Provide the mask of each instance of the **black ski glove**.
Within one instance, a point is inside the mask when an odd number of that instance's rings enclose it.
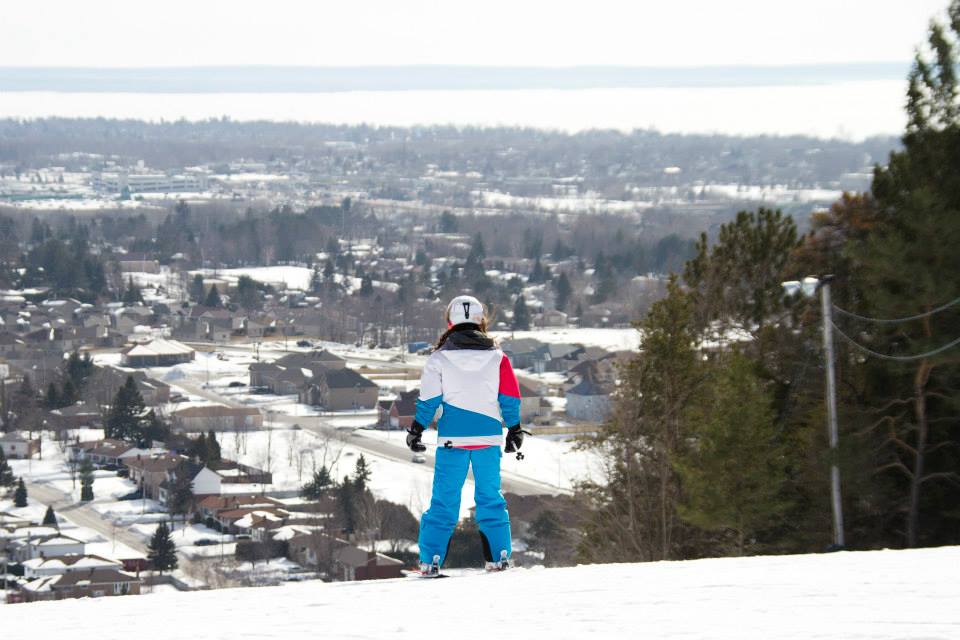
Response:
[[[411,426],[407,431],[406,442],[407,446],[414,452],[418,453],[426,451],[426,446],[422,444],[421,437],[425,427],[419,423],[415,421],[411,425]]]
[[[521,448],[524,438],[524,434],[529,435],[529,432],[522,429],[520,423],[509,428],[506,437],[505,453],[510,453],[517,451]]]

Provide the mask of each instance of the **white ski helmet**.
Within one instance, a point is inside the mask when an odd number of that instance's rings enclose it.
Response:
[[[447,318],[450,326],[454,326],[458,324],[465,323],[481,324],[485,316],[483,305],[474,296],[462,295],[453,299],[449,304],[447,308]]]

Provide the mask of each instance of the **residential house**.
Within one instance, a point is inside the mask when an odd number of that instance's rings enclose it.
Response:
[[[193,361],[195,357],[195,349],[176,341],[158,338],[145,343],[136,344],[122,351],[122,362],[124,366],[133,367],[166,367]]]
[[[253,529],[265,520],[275,523],[275,529],[285,525],[291,513],[284,508],[276,506],[252,506],[222,510],[218,512],[214,519],[220,531],[236,535],[253,535]],[[252,514],[256,514],[256,518],[247,518]]]
[[[39,526],[35,520],[13,515],[7,512],[0,512],[0,551],[9,550],[17,541],[53,537],[59,534],[58,528],[54,526]]]
[[[94,555],[67,555],[65,556],[39,557],[28,560],[22,563],[24,570],[24,577],[30,579],[46,576],[63,574],[73,571],[88,571],[92,569],[114,569],[119,570],[123,568],[122,562]]]
[[[211,525],[220,524],[219,515],[223,513],[245,508],[254,510],[261,509],[283,508],[284,504],[277,500],[263,495],[249,494],[235,494],[231,495],[209,495],[199,498],[195,506],[195,512],[206,522]]]
[[[133,377],[146,406],[155,406],[169,402],[170,398],[170,386],[164,382],[148,377],[144,371],[130,371],[107,365],[99,368],[95,375],[97,379],[92,384],[88,383],[89,387],[96,388],[99,393],[98,402],[108,403],[112,400],[119,388],[125,384],[128,377]]]
[[[501,342],[501,348],[508,357],[515,369],[532,369],[537,359],[538,350],[544,344],[532,338],[520,338],[518,339],[506,339]]]
[[[0,511],[0,542],[4,542],[7,539],[6,532],[22,528],[34,526],[36,522],[18,515],[15,515],[4,511]],[[0,549],[3,549],[3,544],[0,544]]]
[[[238,334],[243,331],[247,321],[247,317],[245,314],[233,312],[225,309],[217,309],[205,308],[199,316],[200,319],[216,326],[227,330],[232,334]]]
[[[157,448],[143,448],[132,445],[124,441],[112,439],[105,439],[89,442],[78,442],[68,447],[70,459],[77,462],[88,459],[97,467],[126,467],[130,460],[164,454],[165,450]]]
[[[0,331],[0,355],[6,357],[26,350],[26,343],[16,333],[9,331]]]
[[[572,419],[598,423],[604,421],[609,415],[612,409],[611,394],[615,388],[612,383],[598,379],[594,376],[587,374],[581,382],[566,392],[566,414]]]
[[[212,496],[218,496],[222,494],[224,485],[268,485],[272,483],[272,473],[230,460],[222,460],[214,462],[210,462],[205,465],[189,462],[171,471],[166,482],[161,485],[160,501],[166,503],[168,490],[173,486],[178,473],[186,473],[190,475],[192,491],[197,498]]]
[[[376,406],[380,388],[373,382],[352,369],[324,370],[309,380],[299,394],[300,402],[320,407],[327,411],[337,411],[371,409]]]
[[[547,310],[542,313],[540,319],[540,323],[542,327],[566,327],[568,323],[568,317],[566,313],[558,310]]]
[[[520,411],[520,420],[524,423],[529,422],[538,417],[548,417],[550,411],[548,403],[543,402],[542,394],[531,386],[522,381],[518,381],[518,385],[521,398]]]
[[[140,253],[128,253],[118,258],[118,263],[121,273],[147,273],[156,274],[160,272],[160,266],[158,261],[150,258],[146,254]]]
[[[40,558],[70,555],[84,555],[85,544],[83,541],[57,533],[35,537],[29,535],[15,539],[8,546],[11,558],[16,562],[23,562],[35,558]]]
[[[399,560],[377,552],[364,550],[352,545],[346,545],[334,552],[334,556],[339,580],[350,581],[399,578],[403,576],[403,562]]]
[[[165,502],[165,499],[161,497],[161,487],[168,479],[168,473],[187,461],[186,456],[168,454],[157,454],[146,456],[139,455],[131,459],[125,460],[125,465],[129,470],[129,479],[142,487],[144,498]]]
[[[248,318],[244,328],[245,333],[248,338],[262,338],[272,329],[272,322],[260,319],[252,319]]]
[[[258,542],[265,542],[271,540],[270,533],[287,525],[289,514],[286,510],[280,509],[258,510],[252,511],[234,521],[232,526],[240,535],[250,535],[251,539]]]
[[[378,416],[376,426],[379,429],[390,429],[390,416],[391,408],[395,400],[391,399],[386,400],[378,400],[377,407]]]
[[[534,370],[539,373],[546,372],[564,372],[576,365],[580,358],[586,353],[586,349],[583,345],[575,344],[547,344],[538,349]]]
[[[250,387],[268,390],[277,395],[300,395],[300,401],[320,406],[341,407],[348,409],[355,408],[354,403],[363,408],[373,408],[376,403],[376,385],[346,367],[346,361],[324,349],[305,353],[291,353],[272,363],[256,363],[250,366]],[[365,391],[350,393],[342,392],[346,385],[359,385]],[[322,380],[329,372],[331,380]],[[328,389],[334,389],[333,393],[328,393]],[[371,397],[371,384],[374,389]]]
[[[414,419],[416,411],[416,402],[419,396],[419,389],[414,389],[399,394],[394,400],[378,401],[378,427],[384,429],[399,429],[406,430],[410,428]]]
[[[41,441],[38,439],[32,439],[25,437],[21,434],[14,432],[0,434],[0,447],[7,459],[26,459],[31,458],[40,453],[41,449]]]
[[[332,567],[333,579],[344,581],[402,578],[403,562],[380,553],[363,550],[346,541],[326,535],[316,528],[288,526],[282,529],[273,539],[287,541],[287,558],[304,567],[323,569],[328,562]]]
[[[52,410],[48,412],[50,425],[53,429],[59,430],[74,429],[84,427],[90,427],[97,428],[101,426],[103,416],[98,406],[88,402],[78,402],[78,403],[57,409]]]
[[[90,569],[85,571],[75,571],[55,576],[42,577],[32,581],[23,586],[23,597],[26,602],[67,599],[87,597],[105,597],[127,595],[136,595],[140,594],[141,579],[135,575],[113,569]]]

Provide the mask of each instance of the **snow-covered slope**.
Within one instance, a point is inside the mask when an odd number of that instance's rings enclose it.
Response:
[[[935,549],[706,560],[683,562],[584,566],[566,569],[518,569],[502,574],[461,576],[446,580],[408,579],[359,583],[303,583],[281,587],[178,593],[0,606],[0,625],[6,638],[54,638],[68,630],[70,638],[164,640],[181,637],[213,639],[377,638],[524,639],[597,638],[796,639],[905,639],[944,640],[960,638],[960,546]]]

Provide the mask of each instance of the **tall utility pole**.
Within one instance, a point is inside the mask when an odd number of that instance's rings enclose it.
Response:
[[[832,550],[839,550],[845,548],[844,528],[840,484],[839,455],[839,441],[836,396],[835,363],[833,344],[832,306],[830,285],[834,278],[831,274],[818,277],[809,276],[800,281],[783,281],[782,286],[786,295],[792,297],[802,293],[803,297],[811,299],[820,291],[823,341],[826,377],[827,424],[830,450],[831,501],[833,520],[833,537]]]
[[[830,284],[833,276],[824,276],[820,281],[824,349],[825,355],[827,412],[829,441],[831,453],[831,497],[834,531],[834,547],[840,549],[844,548],[844,529],[841,496],[838,443],[839,439],[838,429],[832,324],[832,308]]]

